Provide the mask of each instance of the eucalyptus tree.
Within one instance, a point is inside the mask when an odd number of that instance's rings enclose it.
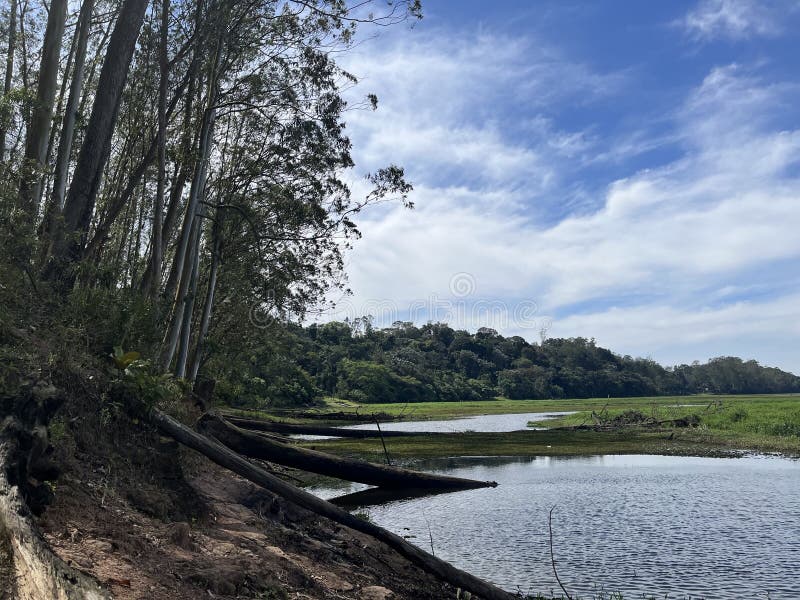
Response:
[[[53,0],[49,5],[47,24],[43,42],[35,99],[26,137],[24,160],[22,167],[20,187],[20,200],[23,212],[27,215],[27,222],[31,228],[37,217],[41,193],[41,178],[48,148],[47,147],[53,114],[53,108],[58,82],[59,61],[67,9],[67,0]]]
[[[80,260],[93,212],[97,194],[109,154],[120,102],[128,71],[147,5],[147,0],[124,0],[106,51],[86,132],[63,209],[64,226],[57,229],[54,247],[51,274],[69,284],[74,279],[70,269]]]
[[[2,99],[0,99],[0,164],[5,160],[7,128],[7,122],[10,118],[8,104],[8,100],[12,87],[14,68],[14,59],[16,50],[17,32],[17,18],[18,4],[17,0],[11,0],[9,5],[6,59]]]
[[[9,159],[0,168],[22,182],[20,194],[9,193],[4,184],[2,215],[24,213],[29,231],[38,231],[40,254],[41,276],[62,299],[75,287],[104,288],[117,295],[138,296],[152,308],[154,330],[161,329],[161,346],[150,350],[159,368],[194,379],[208,357],[244,330],[247,340],[260,334],[240,317],[252,313],[256,321],[270,314],[302,314],[332,287],[342,286],[343,251],[358,233],[353,216],[369,204],[395,195],[404,199],[410,189],[400,168],[391,166],[368,176],[374,190],[365,198],[353,198],[345,179],[352,176],[351,144],[344,130],[348,107],[342,93],[357,80],[338,66],[334,58],[352,45],[357,25],[388,25],[420,16],[416,0],[382,3],[384,13],[368,13],[370,2],[349,5],[341,0],[195,0],[188,2],[133,0],[85,0],[71,5],[68,34],[63,29],[66,0],[53,0],[40,12],[26,0],[18,1],[18,26],[10,28],[7,76],[27,93],[2,124],[14,124],[14,133],[6,135]],[[218,323],[236,317],[233,328],[216,326],[214,306],[222,301],[227,306]],[[36,178],[23,178],[25,158],[35,166]],[[18,151],[19,140],[27,140],[25,153]],[[43,211],[37,199],[46,198]]]

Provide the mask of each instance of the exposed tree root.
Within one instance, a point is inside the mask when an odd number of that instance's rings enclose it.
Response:
[[[26,474],[27,452],[21,449],[19,439],[27,434],[19,421],[13,417],[6,417],[0,428],[0,532],[5,538],[7,552],[11,555],[14,569],[10,569],[14,580],[11,584],[13,588],[8,597],[20,600],[99,600],[111,598],[110,594],[95,581],[66,564],[52,552],[34,524],[30,510],[22,495],[20,484],[25,485],[26,481],[12,481],[21,473]]]

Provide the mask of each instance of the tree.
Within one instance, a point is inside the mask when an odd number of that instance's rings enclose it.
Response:
[[[147,5],[147,0],[125,0],[113,31],[100,74],[98,85],[91,114],[63,211],[64,225],[57,230],[54,246],[51,278],[59,279],[65,288],[69,288],[74,278],[73,267],[81,257],[89,227],[96,198],[110,150],[110,144],[115,125],[124,86]]]

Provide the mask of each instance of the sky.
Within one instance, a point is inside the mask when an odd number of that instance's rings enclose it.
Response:
[[[543,337],[586,337],[622,355],[649,357],[669,366],[733,354],[800,374],[800,1],[713,0],[656,2],[623,1],[423,0],[423,21],[370,32],[338,62],[360,79],[348,93],[354,106],[368,93],[378,94],[378,110],[354,110],[346,116],[358,176],[392,163],[402,165],[414,186],[412,211],[395,202],[368,209],[357,218],[363,236],[346,255],[351,296],[337,297],[338,307],[328,319],[373,315],[378,326],[398,320],[441,321],[472,331],[483,325],[536,342]],[[353,192],[364,194],[364,185],[355,179]]]

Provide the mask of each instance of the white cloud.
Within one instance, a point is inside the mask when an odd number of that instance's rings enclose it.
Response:
[[[551,83],[550,97],[565,99],[587,84],[569,76],[587,71],[566,61],[554,68],[547,55],[529,56],[530,44],[512,40],[507,43],[436,36],[353,59],[350,69],[369,75],[364,91],[375,91],[385,98],[379,114],[361,113],[349,120],[359,164],[368,168],[395,161],[405,165],[414,186],[415,211],[390,208],[362,215],[363,236],[349,257],[352,308],[375,306],[384,301],[401,310],[422,299],[451,297],[450,280],[455,273],[468,272],[476,279],[475,299],[503,299],[511,310],[522,300],[536,300],[544,314],[563,315],[554,322],[552,334],[593,336],[616,351],[637,354],[659,351],[657,358],[671,362],[726,353],[758,338],[765,353],[765,337],[782,331],[780,341],[798,332],[779,324],[800,316],[790,310],[796,295],[772,302],[731,304],[741,286],[758,285],[758,271],[783,261],[800,259],[800,180],[791,174],[800,166],[800,130],[782,127],[775,116],[798,94],[792,85],[766,84],[742,67],[733,65],[712,70],[667,119],[671,128],[665,135],[684,152],[669,164],[633,173],[613,183],[590,204],[601,208],[553,223],[541,214],[563,203],[571,169],[597,155],[616,155],[602,140],[585,132],[561,131],[544,116],[516,123],[514,103],[491,104],[499,93],[535,102],[529,91]],[[773,350],[766,352],[784,365],[800,371],[800,354]],[[594,94],[608,93],[609,80],[597,75],[586,78]],[[574,305],[617,306],[577,316]],[[512,321],[505,331],[536,339],[537,330],[515,328]],[[510,109],[511,116],[483,119],[487,103],[496,113]],[[737,332],[745,342],[735,346],[731,332]],[[729,327],[737,319],[748,321],[746,327]],[[648,145],[652,140],[636,138],[635,145]],[[490,46],[501,54],[485,58]]]
[[[701,0],[698,5],[685,16],[681,23],[689,34],[699,40],[708,40],[721,37],[732,39],[744,39],[756,36],[775,36],[781,33],[782,28],[778,9],[785,7],[785,3],[777,1],[765,2],[758,0]]]
[[[689,361],[688,356],[702,360],[721,355],[738,355],[746,359],[755,358],[766,364],[797,370],[798,364],[793,348],[800,333],[800,293],[771,300],[755,302],[738,302],[720,307],[676,307],[666,304],[652,304],[625,309],[613,308],[602,311],[570,316],[556,321],[549,335],[563,337],[588,336],[587,331],[601,345],[626,352],[634,356],[650,356],[666,365]]]
[[[543,191],[553,184],[559,162],[588,150],[592,140],[582,131],[556,131],[548,118],[541,115],[516,123],[499,113],[503,108],[526,115],[567,98],[580,97],[582,103],[606,95],[622,86],[624,74],[597,75],[581,64],[570,61],[542,42],[522,37],[512,38],[484,33],[457,38],[437,30],[365,43],[344,58],[344,67],[362,80],[352,94],[354,103],[367,92],[378,91],[379,109],[377,113],[358,111],[348,115],[348,128],[357,145],[359,167],[369,171],[390,162],[402,163],[418,180],[510,186],[523,183],[531,190]]]

